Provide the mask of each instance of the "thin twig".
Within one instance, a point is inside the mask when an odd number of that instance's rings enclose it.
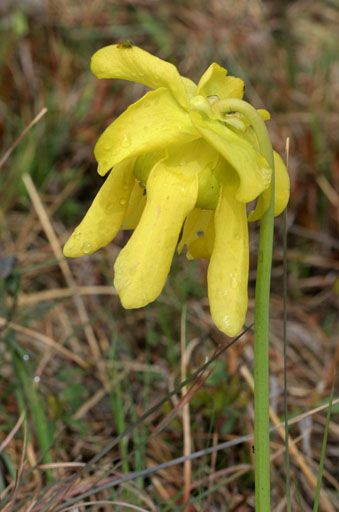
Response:
[[[0,169],[10,156],[13,151],[23,139],[33,126],[38,123],[41,118],[47,113],[47,108],[44,107],[35,117],[25,128],[12,145],[9,147],[0,160]]]
[[[4,327],[9,328],[18,333],[25,335],[29,339],[36,340],[48,346],[65,357],[75,362],[83,368],[88,368],[88,363],[84,361],[81,357],[59,344],[53,339],[46,335],[34,330],[30,328],[25,327],[13,322],[7,322],[7,319],[0,317],[0,327]]]
[[[23,470],[24,465],[24,461],[26,453],[27,441],[27,425],[25,421],[24,426],[24,434],[22,450],[18,469],[16,473],[15,483],[14,486],[12,495],[10,499],[11,500],[3,510],[3,512],[11,512],[15,503],[16,499]]]
[[[54,254],[58,261],[61,270],[67,284],[73,293],[73,298],[81,321],[83,325],[85,334],[94,360],[99,360],[101,351],[90,322],[82,297],[79,296],[77,292],[77,286],[75,280],[68,264],[63,255],[60,244],[37,191],[29,174],[24,174],[22,178],[35,210],[51,246]]]
[[[59,300],[65,298],[73,297],[74,293],[73,289],[69,288],[55,288],[57,289],[44,290],[39,292],[28,294],[21,294],[18,299],[18,306],[31,306],[42,302],[54,300]],[[100,285],[96,286],[87,286],[77,287],[77,294],[83,296],[89,295],[93,295],[116,296],[116,290],[111,286]]]
[[[20,416],[17,422],[11,431],[6,437],[0,445],[0,454],[9,444],[17,432],[20,428],[22,423],[24,420],[26,413],[27,412],[23,411]]]
[[[187,373],[186,370],[188,362],[186,344],[186,325],[187,307],[185,303],[182,309],[181,320],[181,380],[185,381],[187,377]],[[186,401],[182,408],[183,436],[183,452],[186,457],[191,453],[191,440],[190,417],[190,408],[189,401]],[[187,504],[189,503],[192,475],[192,465],[189,459],[184,464],[183,471],[184,479],[183,503]],[[187,392],[187,387],[183,385],[182,392],[182,399]]]

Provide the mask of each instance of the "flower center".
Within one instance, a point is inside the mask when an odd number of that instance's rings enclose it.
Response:
[[[209,116],[208,117],[212,118],[215,117],[212,110],[211,106],[212,106],[214,102],[219,100],[218,96],[212,96],[206,97],[201,95],[197,95],[193,97],[192,97],[190,101],[190,106],[192,110],[196,110],[204,113]]]
[[[222,113],[214,106],[219,102],[220,98],[216,95],[211,95],[207,97],[200,95],[192,97],[190,101],[191,110],[198,111],[206,115],[211,119],[217,120],[223,122],[227,126],[241,132],[245,132],[247,125],[243,115],[238,112]]]

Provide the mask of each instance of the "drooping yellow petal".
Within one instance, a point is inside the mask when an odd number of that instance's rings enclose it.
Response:
[[[212,252],[214,240],[214,225],[213,218],[214,212],[211,210],[203,210],[196,208],[188,215],[185,222],[183,231],[180,242],[178,246],[178,253],[180,254],[185,244],[188,248],[187,255],[187,259],[205,258],[209,258]]]
[[[137,182],[135,182],[128,204],[128,207],[123,221],[122,228],[126,230],[135,229],[139,222],[144,208],[146,203],[146,195],[145,197],[146,190]]]
[[[283,161],[278,153],[274,151],[275,177],[275,209],[274,215],[277,216],[283,212],[287,205],[289,199],[290,189],[290,183],[287,169]],[[260,219],[269,207],[271,196],[271,186],[267,190],[262,193],[257,202],[255,209],[249,214],[249,221],[255,221]]]
[[[162,88],[147,93],[139,100],[130,106],[114,121],[106,129],[97,141],[94,151],[95,156],[99,164],[98,169],[99,174],[103,175],[112,167],[126,158],[139,155],[143,153],[157,150],[179,142],[183,143],[199,137],[191,122],[188,114],[181,108],[167,89]]]
[[[116,235],[121,226],[125,214],[132,189],[135,182],[133,174],[133,161],[128,160],[118,165],[113,169],[100,189],[94,200],[82,221],[74,231],[64,246],[63,252],[66,257],[78,257],[90,254],[111,242]]]
[[[174,65],[155,56],[134,45],[124,45],[123,43],[107,46],[97,51],[93,56],[91,62],[91,70],[96,77],[101,78],[117,78],[135,82],[141,83],[153,89],[164,87],[170,90],[174,97],[184,108],[188,106],[188,94],[186,90],[186,83],[182,78]]]
[[[245,138],[238,135],[221,123],[220,121],[212,120],[200,112],[192,111],[190,114],[194,125],[204,138],[208,142],[212,145],[237,172],[239,179],[239,184],[238,188],[235,192],[237,200],[243,202],[250,202],[259,196],[263,191],[269,187],[271,176],[271,170],[266,160]]]
[[[244,92],[244,82],[239,78],[232,76],[227,76],[227,70],[216,63],[212,63],[200,78],[198,85],[197,94],[209,97],[217,96],[217,99],[235,98],[242,99]]]
[[[196,201],[198,192],[198,181],[197,174],[186,168],[182,169],[177,165],[171,165],[171,161],[161,161],[154,167],[148,179],[147,186],[147,202],[139,223],[126,246],[122,249],[115,263],[115,275],[114,284],[123,305],[126,309],[142,307],[153,301],[158,297],[162,290],[169,272],[173,256],[183,222],[188,213],[192,210]]]
[[[248,280],[249,254],[247,219],[246,212],[246,205],[235,198],[236,180],[229,177],[222,182],[219,204],[215,212],[215,237],[213,250],[208,269],[208,295],[212,319],[220,330],[229,336],[235,336],[241,331],[246,315],[248,300],[247,294]]]

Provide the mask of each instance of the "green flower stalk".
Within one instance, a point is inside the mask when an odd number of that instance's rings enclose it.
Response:
[[[209,259],[208,274],[208,294],[212,318],[219,329],[229,336],[235,336],[241,331],[246,317],[249,257],[248,236],[248,221],[262,219],[272,203],[272,172],[275,165],[274,212],[277,216],[285,209],[289,196],[289,181],[286,168],[276,151],[271,156],[263,145],[263,127],[270,116],[266,110],[256,110],[243,101],[244,84],[241,79],[228,75],[226,70],[214,62],[204,73],[197,84],[185,77],[181,76],[175,66],[156,57],[135,46],[120,44],[104,47],[93,55],[91,66],[92,72],[99,78],[118,78],[141,83],[153,89],[132,105],[108,126],[97,142],[94,150],[100,176],[109,174],[81,223],[74,231],[64,248],[65,257],[78,257],[90,254],[111,242],[120,229],[132,229],[132,235],[115,262],[114,284],[124,308],[137,308],[145,306],[157,298],[165,285],[175,250],[182,251],[185,246],[187,259],[204,258]],[[257,204],[247,219],[246,204],[255,200]]]

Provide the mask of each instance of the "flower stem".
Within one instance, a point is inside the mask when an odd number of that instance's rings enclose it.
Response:
[[[270,512],[270,461],[269,438],[269,306],[274,224],[274,188],[275,184],[273,151],[269,135],[264,122],[254,107],[242,100],[234,99],[227,99],[215,103],[213,107],[221,113],[239,112],[246,116],[250,122],[256,134],[261,154],[265,157],[272,170],[271,191],[271,198],[270,205],[263,217],[260,224],[259,247],[255,296],[254,357],[254,372],[255,388],[254,393],[255,415],[255,499],[257,512]]]

